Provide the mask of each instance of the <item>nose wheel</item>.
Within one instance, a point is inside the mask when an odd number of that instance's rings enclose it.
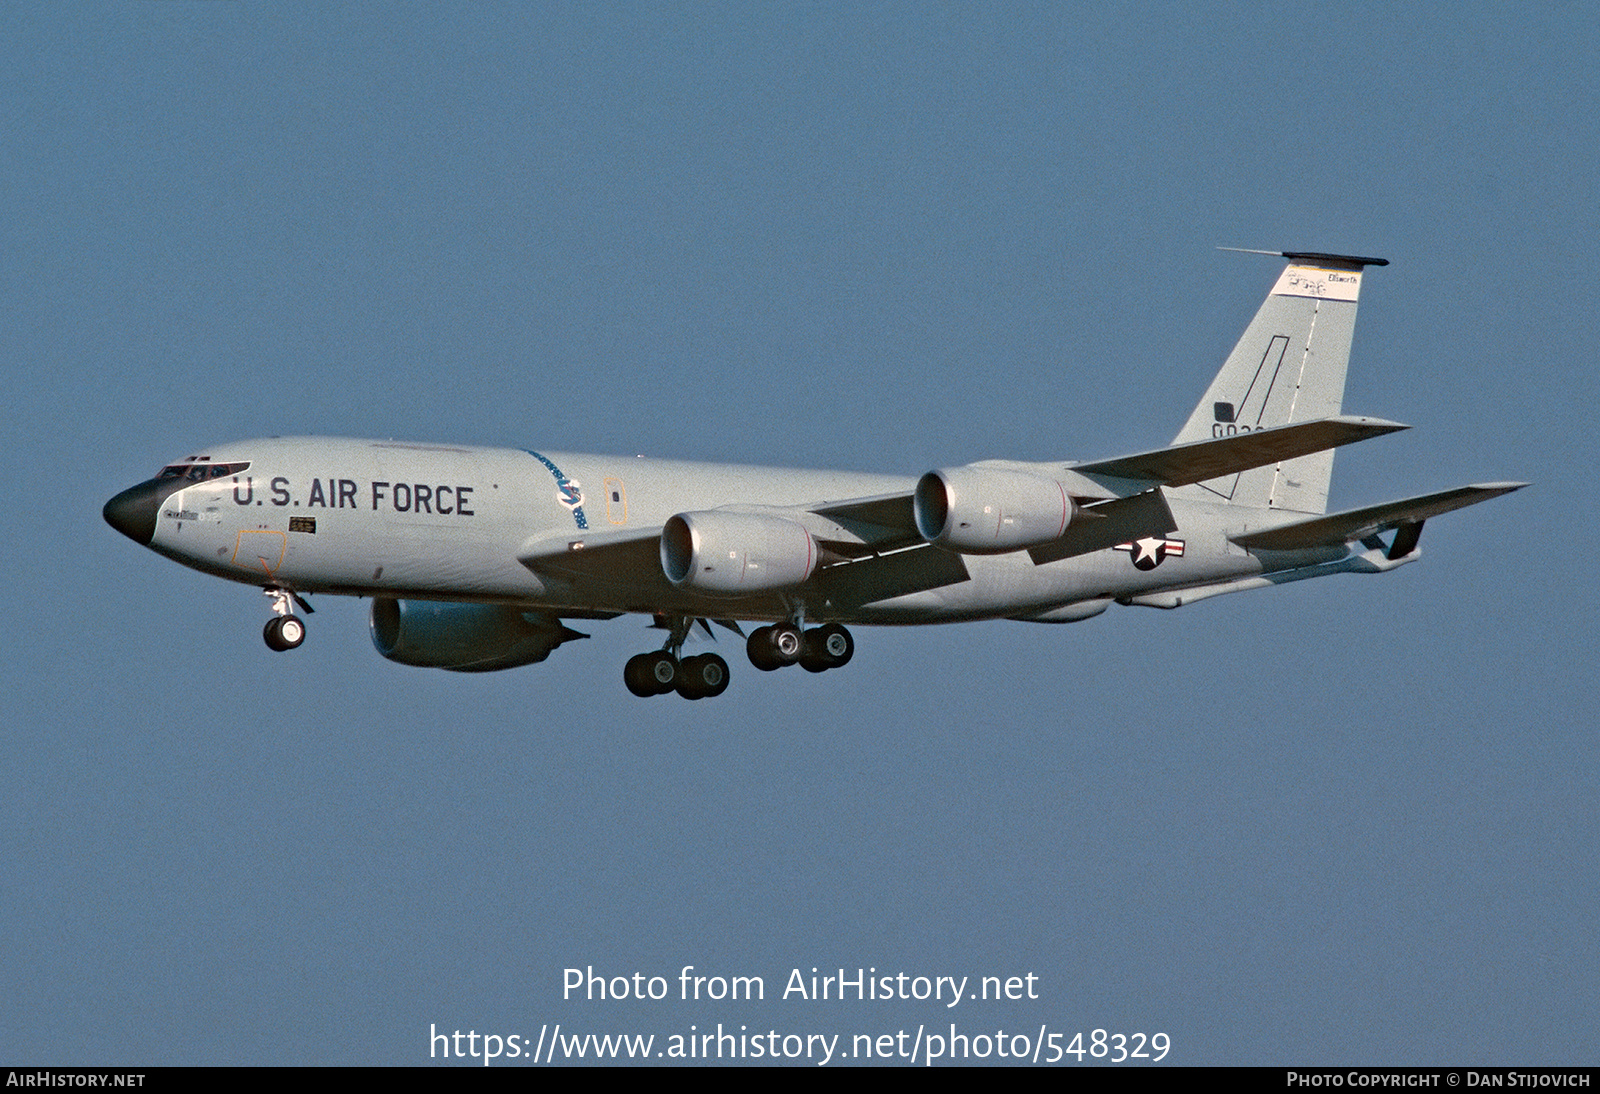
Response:
[[[300,647],[306,636],[306,625],[301,618],[293,614],[293,608],[298,604],[308,615],[312,610],[311,606],[290,590],[279,587],[268,587],[263,591],[272,601],[272,609],[276,615],[264,626],[263,637],[266,645],[275,652],[283,652]]]
[[[306,632],[304,622],[294,615],[274,617],[266,624],[263,634],[266,645],[274,651],[283,652],[297,648],[303,643]]]

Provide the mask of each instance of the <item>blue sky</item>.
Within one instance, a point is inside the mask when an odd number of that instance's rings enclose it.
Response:
[[[578,1032],[686,1033],[691,1024],[850,1034],[937,1027],[1168,1032],[1179,1063],[1575,1063],[1595,1060],[1594,597],[1581,521],[1595,500],[1596,19],[1580,7],[1472,5],[1437,14],[1391,6],[309,5],[10,5],[0,16],[0,194],[8,398],[5,685],[0,1056],[15,1064],[427,1063],[429,1026],[536,1037],[543,1023]],[[843,672],[756,674],[734,656],[734,685],[716,702],[637,701],[621,688],[622,661],[657,642],[635,618],[602,623],[540,665],[479,678],[400,667],[372,651],[363,603],[322,597],[305,647],[275,656],[258,639],[266,601],[138,550],[100,521],[105,498],[203,445],[271,433],[375,436],[905,473],[985,458],[1097,458],[1170,440],[1276,276],[1278,263],[1217,246],[1341,251],[1392,259],[1366,279],[1345,408],[1417,427],[1340,453],[1331,504],[1342,508],[1475,481],[1533,479],[1533,489],[1428,523],[1421,563],[1380,579],[1335,578],[1163,612],[1119,608],[1081,625],[857,630],[857,657]],[[791,969],[1038,976],[1039,999],[949,1009],[917,1002],[825,1004],[775,998]],[[674,977],[682,966],[767,980],[760,1004],[563,1001],[564,968]]]

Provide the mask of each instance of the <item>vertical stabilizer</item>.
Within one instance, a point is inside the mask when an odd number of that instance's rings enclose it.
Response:
[[[1387,260],[1325,254],[1282,252],[1289,263],[1189,419],[1174,440],[1175,444],[1337,415],[1341,412],[1346,373],[1363,270],[1368,265],[1387,265]],[[1172,496],[1310,513],[1325,513],[1334,457],[1332,449],[1234,475],[1169,490]]]

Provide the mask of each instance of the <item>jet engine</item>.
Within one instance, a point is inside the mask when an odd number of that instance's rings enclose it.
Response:
[[[972,554],[1000,554],[1046,543],[1062,536],[1078,509],[1060,482],[1024,471],[969,466],[928,472],[919,480],[914,493],[914,515],[918,532],[930,543],[953,551]]]
[[[373,644],[384,658],[408,665],[471,672],[501,670],[543,661],[563,641],[586,636],[566,627],[554,617],[505,605],[398,600],[379,596],[372,603],[370,622]]]
[[[738,595],[794,586],[807,580],[817,567],[819,551],[809,532],[800,523],[770,514],[717,511],[702,511],[677,514],[667,521],[660,537],[660,554],[663,571],[673,586],[711,595]]]

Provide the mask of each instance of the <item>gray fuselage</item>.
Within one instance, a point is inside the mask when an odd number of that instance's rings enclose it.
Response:
[[[773,593],[716,598],[673,587],[657,566],[556,577],[518,562],[524,544],[554,537],[658,531],[673,514],[758,504],[765,510],[817,506],[824,501],[911,492],[912,477],[695,463],[573,453],[323,438],[274,438],[216,446],[189,466],[248,465],[241,473],[187,481],[160,500],[149,547],[198,570],[235,581],[330,594],[518,604],[574,616],[607,612],[667,612],[721,618],[782,620],[795,599]],[[804,605],[812,620],[870,624],[905,624],[1044,615],[1062,606],[1198,585],[1336,559],[1346,550],[1306,552],[1264,561],[1229,542],[1226,533],[1282,522],[1286,514],[1174,500],[1179,551],[1164,551],[1148,569],[1135,565],[1136,551],[1113,549],[1037,565],[1027,552],[955,556],[924,544],[911,550],[937,553],[915,561],[961,568],[939,586],[874,600],[828,595],[826,582]],[[860,563],[832,568],[845,573]]]

